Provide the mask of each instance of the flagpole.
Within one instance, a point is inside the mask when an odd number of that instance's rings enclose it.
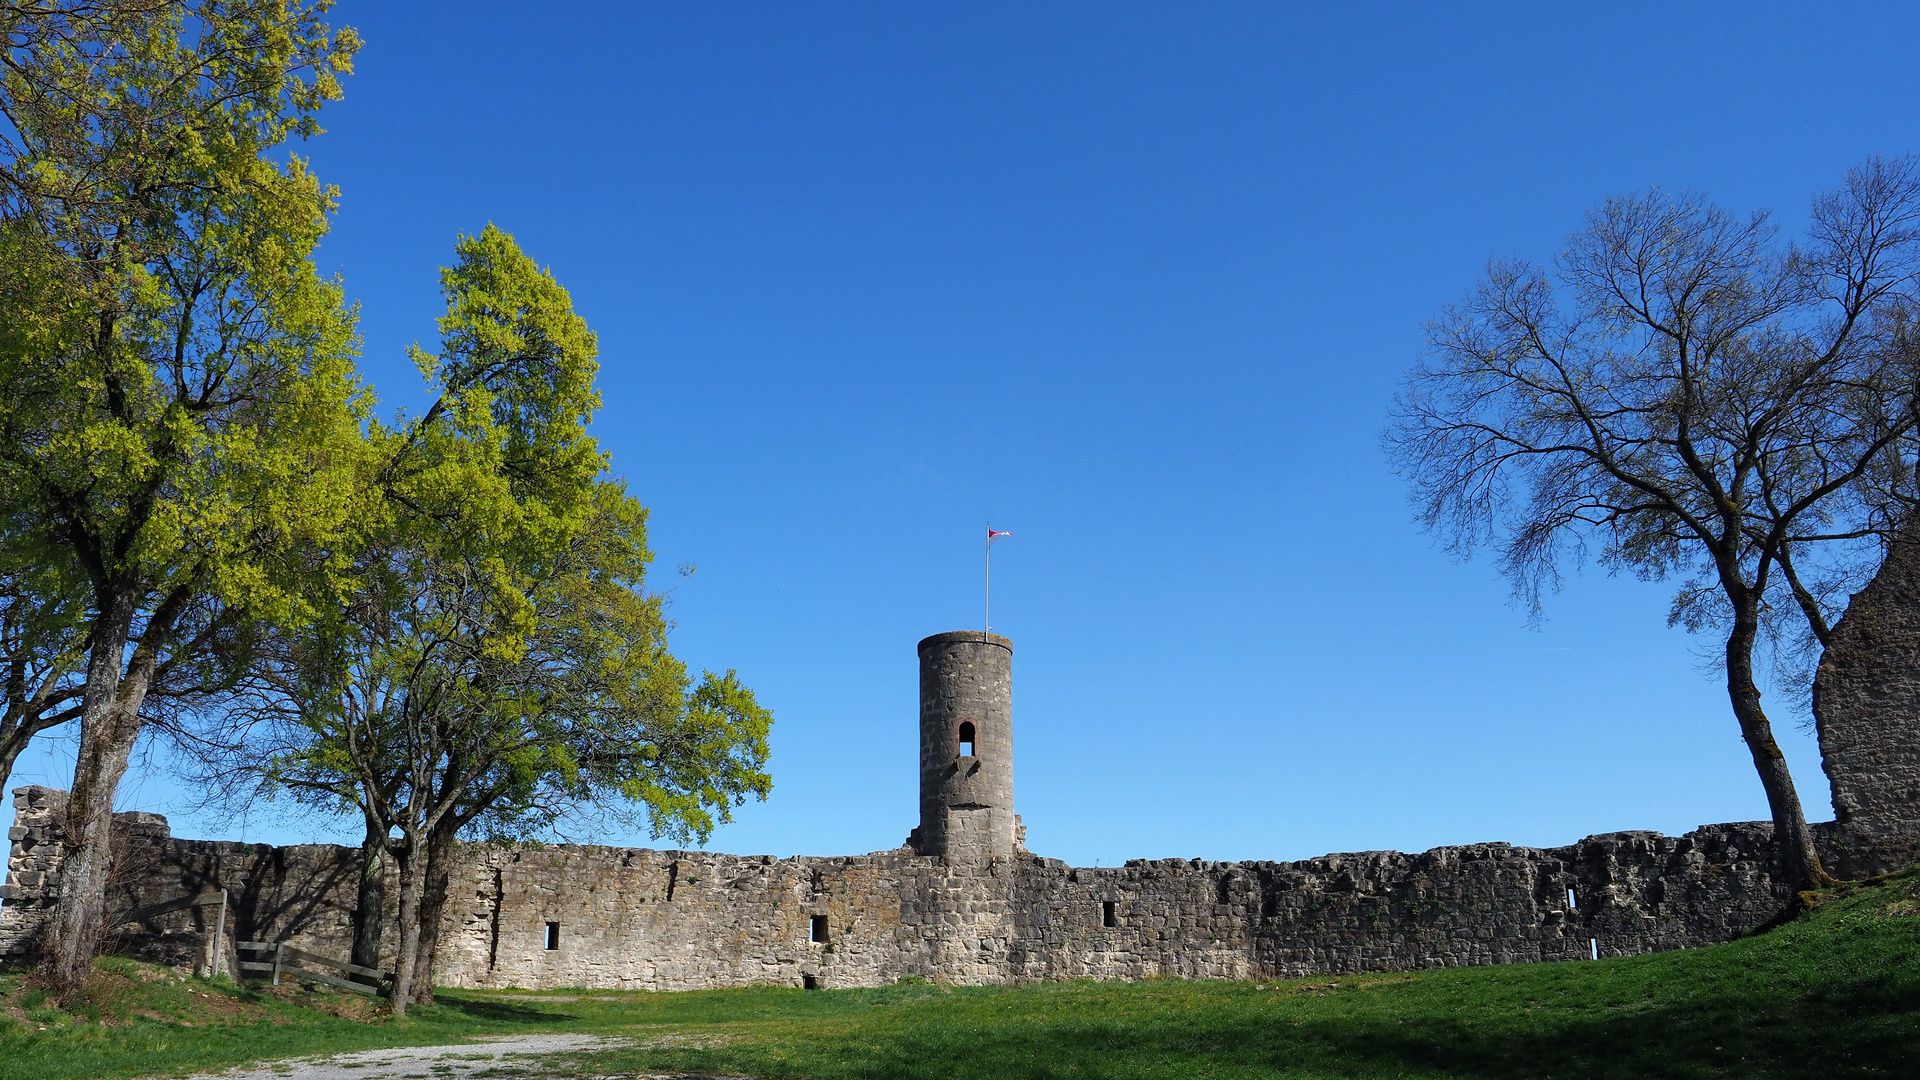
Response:
[[[990,634],[991,630],[990,615],[990,562],[991,544],[995,538],[1013,535],[1009,532],[995,532],[988,520],[983,554],[983,633]]]

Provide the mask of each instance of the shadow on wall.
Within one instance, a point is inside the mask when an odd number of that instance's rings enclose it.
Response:
[[[1373,851],[1292,862],[1133,861],[1120,868],[1087,869],[1032,855],[926,856],[904,849],[855,857],[790,859],[568,845],[516,849],[464,844],[457,848],[451,894],[438,956],[439,979],[450,986],[694,989],[744,985],[876,986],[913,976],[976,984],[1058,979],[1245,978],[1418,969],[1645,953],[1720,942],[1769,922],[1790,895],[1775,877],[1768,823],[1708,826],[1680,838],[1644,832],[1608,834],[1550,850],[1487,844],[1440,848],[1418,855]],[[162,818],[130,815],[120,824],[147,854],[124,865],[115,900],[130,907],[209,889],[230,890],[231,936],[286,942],[324,955],[346,956],[350,949],[357,849],[323,844],[283,848],[170,838]],[[23,787],[8,905],[0,911],[0,956],[29,961],[57,885],[46,866],[58,849],[58,791]],[[202,910],[172,914],[124,934],[122,948],[180,962],[206,949]]]

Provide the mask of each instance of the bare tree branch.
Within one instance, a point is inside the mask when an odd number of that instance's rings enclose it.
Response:
[[[1907,334],[1920,274],[1920,169],[1913,161],[1872,159],[1850,172],[1840,190],[1818,197],[1805,246],[1783,247],[1764,213],[1742,219],[1687,192],[1611,199],[1591,212],[1554,269],[1495,261],[1474,294],[1429,324],[1427,355],[1398,398],[1384,442],[1411,488],[1418,516],[1458,556],[1491,546],[1531,620],[1540,618],[1543,594],[1559,585],[1561,568],[1595,553],[1603,565],[1654,580],[1680,576],[1670,620],[1695,631],[1723,630],[1729,698],[1766,789],[1789,870],[1799,882],[1822,878],[1797,795],[1760,700],[1751,665],[1757,646],[1804,668],[1809,649],[1825,641],[1851,584],[1871,573],[1893,524],[1914,504],[1920,355]],[[1799,630],[1780,622],[1782,610],[1799,613]]]

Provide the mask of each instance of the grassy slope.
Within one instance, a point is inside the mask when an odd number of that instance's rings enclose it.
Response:
[[[117,961],[102,997],[103,1024],[28,1007],[15,977],[0,983],[0,1078],[131,1076],[229,1064],[252,1058],[387,1045],[451,1042],[469,1034],[556,1029],[640,1035],[641,1048],[573,1058],[567,1066],[588,1074],[664,1068],[742,1072],[762,1077],[898,1077],[902,1078],[1368,1076],[1523,1078],[1563,1077],[1908,1076],[1920,1070],[1920,877],[1909,875],[1886,885],[1837,894],[1806,918],[1766,935],[1709,949],[1625,959],[1267,983],[1076,983],[1006,988],[950,988],[922,985],[820,992],[762,989],[673,994],[589,994],[570,1002],[532,996],[507,1002],[453,993],[402,1025],[321,1011],[352,1012],[342,995],[305,995],[287,1002],[193,980],[136,981],[159,973]]]
[[[898,988],[823,994],[814,1014],[762,1020],[743,994],[678,995],[677,1011],[690,1017],[707,999],[710,1031],[732,1033],[735,1041],[713,1049],[660,1048],[594,1056],[597,1069],[615,1071],[645,1066],[735,1070],[767,1077],[1216,1077],[1293,1076],[1522,1077],[1920,1076],[1920,882],[1910,875],[1890,885],[1836,896],[1811,915],[1767,935],[1708,949],[1587,963],[1543,964],[1267,984],[1228,983],[1060,984],[1009,989]]]

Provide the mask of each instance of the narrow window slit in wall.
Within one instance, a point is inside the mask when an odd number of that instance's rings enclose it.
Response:
[[[972,722],[963,722],[959,728],[958,740],[959,744],[959,757],[975,757],[976,728]]]
[[[545,949],[550,952],[559,950],[560,932],[560,922],[546,922],[545,927]]]
[[[1577,894],[1574,887],[1569,886],[1567,892],[1567,902],[1569,909],[1578,908]]]
[[[1599,955],[1597,943],[1597,938],[1590,938],[1590,945],[1591,959],[1595,960],[1599,960]]]
[[[1116,901],[1103,901],[1103,926],[1110,928],[1117,926]]]
[[[492,870],[493,882],[493,896],[491,900],[487,970],[491,972],[496,968],[501,925],[501,910],[504,897],[502,871],[497,864]]]
[[[810,940],[817,943],[824,943],[829,940],[828,919],[827,915],[815,915],[811,917]]]

